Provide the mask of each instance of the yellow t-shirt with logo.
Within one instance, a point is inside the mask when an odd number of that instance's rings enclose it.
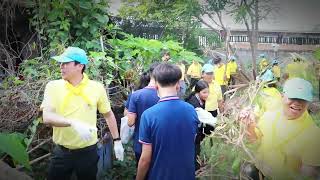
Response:
[[[237,70],[237,66],[238,67],[236,62],[235,61],[231,61],[227,64],[227,68],[230,70],[227,70],[231,73],[229,74],[236,74]]]
[[[299,118],[294,120],[287,120],[283,114],[282,108],[281,110],[266,112],[261,118],[256,129],[256,131],[260,138],[259,139],[260,145],[257,151],[256,155],[258,162],[258,168],[266,175],[274,178],[275,179],[295,179],[299,174],[301,164],[311,166],[320,166],[320,158],[319,154],[320,150],[320,143],[319,139],[320,135],[320,129],[315,124],[307,111]]]
[[[193,78],[197,78],[200,79],[201,77],[201,72],[202,74],[201,70],[202,68],[201,64],[196,62],[197,63],[193,62],[189,67],[187,71],[187,75],[189,75]]]
[[[106,113],[111,111],[110,103],[107,96],[106,91],[101,83],[95,81],[89,80],[87,76],[84,73],[84,77],[80,84],[75,87],[74,88],[71,84],[64,80],[58,80],[50,81],[46,86],[43,101],[41,105],[41,109],[46,107],[50,107],[54,109],[56,113],[70,119],[74,120],[78,120],[83,123],[85,123],[92,127],[96,127],[97,119],[97,108],[100,113]],[[70,149],[77,149],[89,146],[95,144],[97,141],[97,133],[93,132],[92,136],[93,138],[89,141],[83,141],[75,130],[71,127],[53,127],[53,139],[54,143],[58,144]]]
[[[220,85],[216,84],[218,83],[214,81],[210,83],[209,84],[209,95],[205,103],[205,110],[209,111],[213,111],[218,109],[218,101],[222,100],[222,94]]]
[[[223,85],[227,85],[228,83],[228,79],[230,79],[230,72],[228,68],[226,70],[226,68],[225,64],[224,64],[219,67],[217,66],[214,68],[214,72],[215,80],[220,86]],[[226,80],[224,80],[224,76],[226,75]]]

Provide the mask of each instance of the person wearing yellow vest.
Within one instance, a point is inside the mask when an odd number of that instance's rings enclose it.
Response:
[[[279,64],[278,60],[274,59],[272,62],[272,67],[273,65],[272,69],[272,73],[273,71],[274,76],[279,83],[281,75],[281,70],[278,64]]]
[[[267,59],[266,58],[265,54],[260,54],[259,57],[260,57],[259,68],[259,72],[263,72],[268,66],[268,64],[269,64]]]
[[[202,66],[201,65],[198,61],[194,60],[193,60],[192,64],[189,67],[187,71],[187,75],[190,76],[190,84],[189,89],[193,89],[194,86],[197,81],[201,79],[201,70]]]
[[[114,115],[111,109],[107,94],[103,84],[89,79],[87,75],[83,72],[88,61],[85,51],[77,47],[68,47],[62,55],[51,57],[55,60],[60,63],[60,67],[62,79],[58,80],[50,81],[46,86],[42,103],[40,108],[43,112],[43,123],[53,126],[53,141],[55,145],[49,167],[47,180],[66,179],[70,179],[74,170],[78,179],[96,179],[98,158],[97,151],[97,110],[102,114],[107,121],[108,126],[114,139],[114,147],[116,158],[123,161],[123,148],[119,136],[116,120]]]
[[[218,113],[218,109],[222,108],[223,101],[221,89],[220,85],[214,80],[214,75],[213,71],[214,67],[213,66],[209,64],[205,64],[202,69],[202,79],[209,84],[209,95],[205,103],[205,110],[206,110],[211,113],[213,117],[217,117]]]
[[[308,69],[308,65],[307,62],[304,62],[303,58],[298,55],[294,56],[293,56],[292,60],[294,60],[288,64],[287,65],[284,70],[283,78],[286,80],[289,79],[297,77],[297,78],[301,78],[305,79],[307,78],[309,73],[307,69]]]
[[[235,83],[235,77],[237,72],[238,66],[236,62],[236,58],[235,56],[231,56],[230,59],[230,60],[227,64],[228,71],[230,72],[230,79],[228,81],[230,85],[234,85]]]
[[[283,89],[282,102],[277,110],[266,112],[256,124],[256,122],[250,110],[242,110],[239,116],[239,120],[247,125],[248,139],[259,144],[258,148],[255,155],[257,161],[255,165],[264,175],[272,178],[273,179],[303,179],[307,178],[316,179],[320,178],[320,172],[316,169],[320,167],[320,158],[319,154],[320,150],[320,143],[319,139],[320,135],[320,130],[314,122],[308,112],[308,105],[313,100],[312,87],[311,83],[301,78],[293,78],[285,82]]]
[[[215,67],[214,69],[214,73],[215,81],[216,81],[218,85],[220,85],[223,97],[224,97],[224,93],[227,91],[228,79],[230,79],[230,68],[229,70],[223,62],[222,64],[222,61],[220,57],[215,57],[214,60]]]
[[[256,97],[254,102],[256,106],[255,107],[255,114],[259,117],[267,111],[277,110],[278,108],[278,104],[282,103],[281,102],[281,94],[277,88],[276,90],[276,84],[275,77],[271,70],[269,69],[268,68],[260,78],[261,82],[263,85],[262,89],[259,92]]]

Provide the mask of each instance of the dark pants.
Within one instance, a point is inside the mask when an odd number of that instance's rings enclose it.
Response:
[[[208,111],[212,114],[213,117],[217,117],[218,113],[218,111],[216,110],[212,111]]]
[[[206,135],[210,135],[212,130],[213,131],[214,131],[214,127],[209,125],[203,126],[202,124],[201,127],[198,128],[198,132],[196,136],[195,143],[195,166],[197,171],[200,167],[200,165],[197,161],[197,156],[201,155],[200,154],[200,150],[201,148],[200,144],[205,137]]]
[[[225,99],[225,95],[223,94],[227,91],[227,87],[228,86],[224,85],[219,86],[221,87],[222,94],[224,101]]]
[[[74,170],[78,180],[96,180],[98,156],[97,151],[97,144],[84,148],[75,150],[70,150],[61,146],[57,145],[52,152],[52,156],[51,161],[49,165],[48,180],[69,180]]]

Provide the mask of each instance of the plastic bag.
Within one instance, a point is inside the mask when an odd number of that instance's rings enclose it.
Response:
[[[97,180],[104,180],[108,173],[108,170],[112,168],[112,139],[110,134],[108,133],[106,133],[102,140],[99,143],[98,141],[97,147],[98,145],[97,151],[99,158],[97,165],[98,169],[97,174]]]
[[[215,127],[215,125],[217,121],[218,120],[214,117],[213,117],[211,113],[201,108],[195,108],[196,112],[198,116],[199,121],[204,124],[210,125],[214,127]]]
[[[135,126],[134,128],[134,126],[130,127],[128,125],[128,117],[126,116],[122,118],[121,118],[120,135],[122,144],[126,144],[131,140],[133,136]]]

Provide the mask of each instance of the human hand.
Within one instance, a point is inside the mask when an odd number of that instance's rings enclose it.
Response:
[[[73,120],[69,121],[72,128],[78,133],[82,140],[86,141],[90,141],[92,138],[92,133],[96,133],[97,132],[97,128],[96,127],[92,127],[89,125],[82,122],[80,122],[76,120]]]
[[[116,140],[118,141],[114,141],[114,150],[116,158],[117,159],[121,161],[123,161],[124,157],[124,149],[120,140]]]
[[[238,120],[248,126],[249,125],[255,122],[255,117],[253,111],[251,107],[247,107],[243,109],[242,109],[239,114],[238,116]]]

